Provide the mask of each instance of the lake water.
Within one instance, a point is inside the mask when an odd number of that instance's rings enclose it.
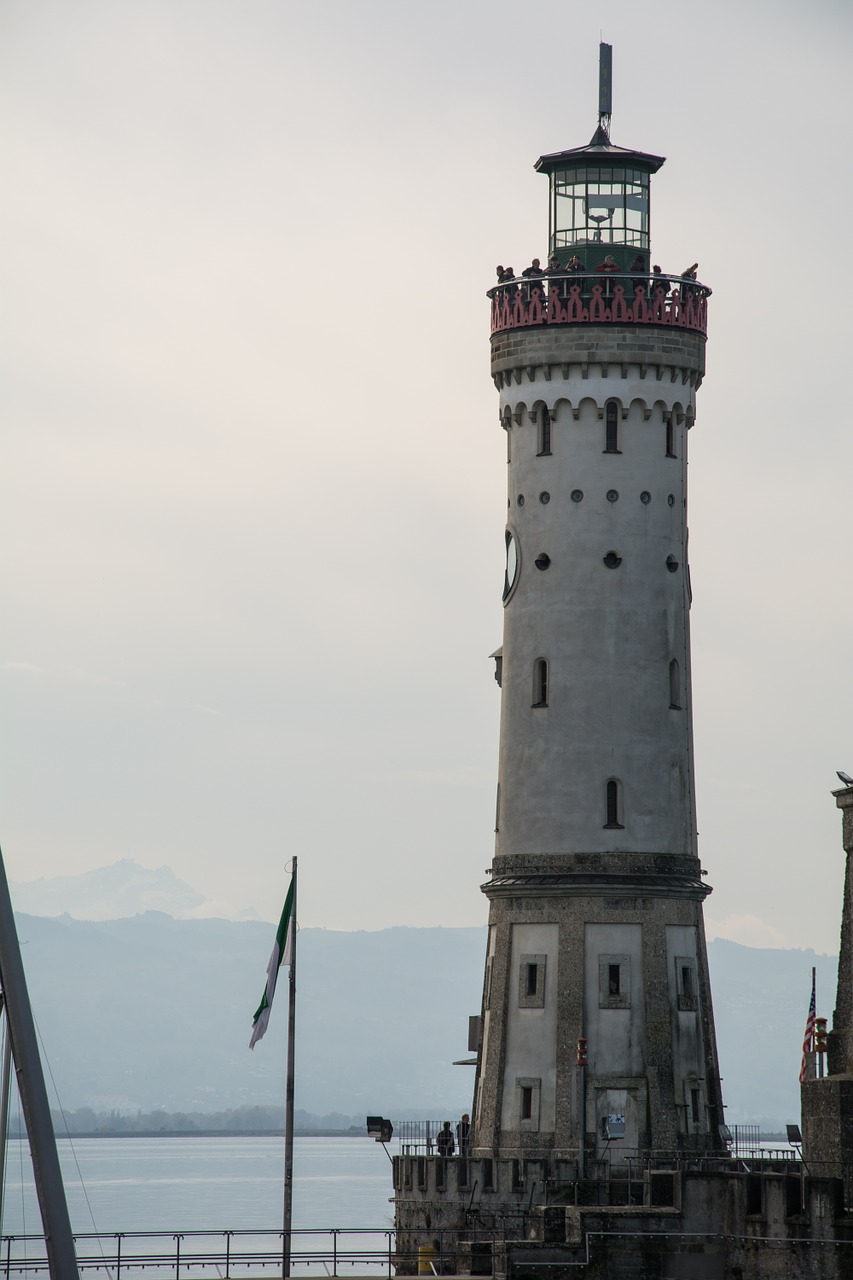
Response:
[[[237,1137],[86,1139],[61,1140],[57,1145],[74,1232],[279,1230],[282,1222],[283,1186],[283,1138]],[[369,1138],[296,1138],[294,1142],[293,1227],[298,1228],[365,1227],[384,1229],[392,1224],[392,1183],[390,1162],[382,1147]],[[2,1234],[39,1234],[41,1227],[27,1142],[11,1140],[8,1147]]]

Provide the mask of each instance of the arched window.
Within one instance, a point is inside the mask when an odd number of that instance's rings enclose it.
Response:
[[[548,662],[543,658],[538,658],[534,664],[533,708],[548,707]]]
[[[670,709],[681,709],[681,693],[679,665],[677,659],[671,659],[669,667]]]
[[[620,453],[618,423],[619,407],[616,401],[610,400],[605,407],[605,453]]]
[[[614,779],[609,779],[606,785],[606,821],[604,825],[606,829],[624,829],[621,820],[621,802],[620,787],[618,781]]]
[[[666,457],[676,458],[675,441],[675,428],[672,413],[667,418],[665,423],[666,433]]]
[[[538,430],[538,456],[551,455],[551,414],[545,405],[541,405]]]

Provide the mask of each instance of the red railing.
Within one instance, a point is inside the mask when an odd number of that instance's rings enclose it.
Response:
[[[602,277],[601,274],[535,278],[501,284],[487,292],[491,302],[491,333],[496,333],[515,328],[567,324],[637,324],[676,327],[707,334],[707,300],[711,291],[704,285],[678,277],[652,277],[646,282],[633,278],[621,282],[613,276]]]

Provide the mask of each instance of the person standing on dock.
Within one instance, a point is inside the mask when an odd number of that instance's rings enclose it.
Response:
[[[470,1133],[470,1117],[468,1113],[464,1113],[456,1126],[456,1134],[458,1151],[459,1157],[466,1158],[468,1154]]]
[[[444,1121],[442,1129],[439,1132],[436,1140],[436,1144],[439,1156],[448,1157],[454,1155],[454,1138],[451,1130],[450,1121]]]

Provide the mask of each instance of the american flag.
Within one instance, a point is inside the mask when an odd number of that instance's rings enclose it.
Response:
[[[816,972],[813,967],[812,974],[812,985],[810,1001],[802,1048],[802,1059],[798,1082],[802,1084],[806,1079],[807,1067],[807,1055],[814,1051],[814,1037],[816,1017],[816,988],[815,984]]]

